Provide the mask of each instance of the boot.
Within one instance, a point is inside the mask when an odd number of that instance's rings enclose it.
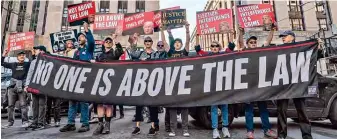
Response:
[[[104,127],[102,134],[109,134],[110,132],[110,122],[105,122]]]
[[[103,123],[101,122],[99,122],[97,127],[95,131],[94,130],[93,135],[97,135],[102,134],[103,128]]]

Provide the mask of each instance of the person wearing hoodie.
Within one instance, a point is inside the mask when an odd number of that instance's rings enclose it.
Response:
[[[39,94],[32,94],[32,99],[33,117],[33,121],[29,128],[36,129],[44,129],[45,127],[46,106],[47,98],[45,95]],[[30,83],[31,79],[32,78],[36,63],[36,59],[39,54],[42,53],[47,53],[46,47],[44,46],[36,46],[32,48],[34,49],[33,54],[34,56],[34,60],[31,61],[31,64],[28,71],[27,78],[25,84],[25,91],[28,92],[30,91],[27,89]]]
[[[228,117],[228,104],[223,104],[221,105],[212,105],[211,108],[211,118],[213,133],[213,139],[216,139],[221,138],[221,137],[218,130],[218,108],[219,106],[221,111],[222,117],[222,129],[223,137],[228,138],[230,137],[230,134],[228,128],[229,124]],[[222,46],[218,41],[214,40],[211,44],[211,52],[206,52],[200,49],[199,36],[196,37],[196,44],[195,49],[198,55],[202,56],[207,55],[219,54],[224,53],[231,52],[234,50],[235,46],[235,45],[233,42],[233,34],[227,34],[230,36],[229,39],[228,47],[224,50],[226,51],[221,51],[222,47]]]
[[[10,84],[8,88],[8,124],[3,126],[2,128],[8,128],[13,126],[14,122],[14,111],[16,100],[19,100],[20,108],[21,109],[22,127],[26,128],[27,127],[29,126],[28,121],[28,117],[27,100],[26,102],[27,95],[25,91],[24,90],[24,83],[26,79],[29,67],[30,67],[30,62],[25,62],[25,60],[26,56],[24,51],[20,51],[17,55],[17,58],[18,62],[11,63],[5,62],[5,57],[8,53],[9,51],[8,50],[4,50],[1,60],[1,66],[12,70],[12,77],[10,80]]]
[[[186,20],[185,24],[186,34],[186,41],[185,46],[183,49],[183,44],[181,39],[179,38],[174,39],[170,29],[167,30],[169,34],[170,48],[169,53],[168,51],[168,56],[172,58],[175,58],[188,56],[189,48],[190,37],[189,28],[189,24]],[[169,117],[170,125],[169,129],[167,129],[169,133],[169,136],[172,137],[176,136],[176,134],[175,132],[177,128],[177,110],[181,110],[182,123],[183,135],[185,137],[189,137],[190,135],[188,131],[188,108],[170,108],[168,109],[169,113]]]
[[[247,135],[246,135],[248,139],[253,139],[254,137],[254,126],[253,128],[254,122],[253,123],[254,113],[254,103],[257,103],[258,109],[259,107],[260,117],[262,122],[262,126],[265,137],[272,138],[277,138],[277,136],[276,132],[271,129],[271,125],[269,119],[269,112],[267,108],[267,102],[265,101],[257,101],[259,102],[254,102],[246,103],[245,106],[245,117],[246,121]],[[258,47],[257,38],[256,36],[252,36],[247,39],[246,42],[247,48],[244,48],[244,44],[243,37],[244,31],[241,27],[239,33],[239,41],[240,45],[239,51],[256,48]],[[264,43],[261,47],[265,47],[269,46],[273,38],[274,32],[276,28],[274,25],[273,28],[269,33],[269,34]]]
[[[113,35],[113,38],[107,37],[104,41],[104,43],[102,47],[102,53],[98,56],[97,57],[97,61],[100,62],[109,62],[117,60],[119,60],[120,56],[123,54],[123,50],[121,44],[117,42],[116,41],[116,35]],[[112,115],[113,108],[112,105],[110,105],[98,104],[97,107],[98,118],[99,122],[97,127],[95,131],[94,130],[93,135],[106,134],[110,133],[110,123]],[[105,121],[103,124],[103,118],[105,114]],[[93,63],[96,61],[92,60],[91,62]]]
[[[77,104],[80,104],[81,118],[80,123],[81,121],[82,125],[79,129],[78,132],[85,132],[90,130],[89,123],[89,103],[85,102],[83,102],[69,101],[68,120],[68,121],[67,125],[66,125],[60,129],[60,132],[64,132],[77,130],[76,129],[75,124],[75,120],[77,112]],[[83,34],[82,32],[77,35],[79,43],[79,46],[74,54],[73,59],[77,60],[88,61],[92,60],[94,59],[93,55],[95,47],[95,43],[94,38],[90,30],[89,31],[89,27],[88,23],[84,22],[84,24],[83,24],[85,32]]]
[[[132,60],[144,60],[157,59],[159,58],[155,51],[152,48],[153,42],[152,38],[148,36],[144,38],[144,50],[137,50],[137,45],[138,37],[139,37],[138,33],[136,33],[131,37],[130,35],[129,39],[130,45],[131,46],[127,47],[127,51],[129,51],[129,56],[130,56]],[[159,107],[149,107],[150,117],[151,125],[148,135],[155,135],[159,130],[158,108]],[[136,126],[133,132],[132,133],[133,135],[140,134],[140,122],[143,121],[142,110],[143,112],[143,106],[136,106],[136,113],[135,118]]]

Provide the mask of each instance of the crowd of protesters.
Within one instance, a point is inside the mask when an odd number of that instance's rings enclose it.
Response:
[[[84,60],[92,63],[99,62],[108,62],[118,60],[125,60],[125,53],[127,52],[131,60],[150,60],[183,57],[188,56],[190,36],[189,31],[189,24],[187,21],[185,25],[186,31],[186,38],[185,47],[181,38],[174,38],[170,29],[167,30],[169,42],[166,41],[164,30],[160,26],[161,32],[161,40],[156,45],[156,50],[152,50],[154,41],[148,35],[144,40],[144,50],[137,50],[139,34],[129,35],[129,40],[130,46],[124,51],[120,43],[118,42],[117,35],[105,38],[102,47],[102,53],[96,57],[93,56],[95,45],[94,38],[87,23],[83,23],[84,31],[78,34],[79,47],[74,50],[74,43],[71,39],[66,42],[67,47],[62,56],[79,60]],[[34,56],[30,62],[25,62],[25,51],[17,53],[17,58],[18,62],[12,63],[3,62],[8,52],[6,49],[2,56],[1,65],[12,70],[12,75],[11,82],[8,88],[8,124],[2,127],[7,128],[13,126],[14,122],[14,111],[15,103],[18,99],[20,105],[22,121],[22,127],[34,129],[44,129],[46,125],[51,123],[51,107],[53,107],[54,126],[60,127],[60,99],[32,93],[27,87],[32,79],[32,74],[35,68],[36,58],[40,53],[50,55],[45,46],[34,46],[32,52]],[[269,114],[266,101],[253,102],[245,104],[245,116],[247,132],[247,138],[254,138],[253,116],[253,107],[255,102],[259,109],[264,135],[270,138],[287,138],[287,118],[286,113],[288,100],[277,100],[278,119],[277,132],[272,130],[269,120]],[[227,47],[223,47],[218,41],[214,40],[210,45],[211,51],[207,52],[201,50],[198,37],[197,38],[195,49],[198,55],[203,56],[224,53],[229,53],[235,51],[242,51],[255,48],[259,46],[258,41],[256,36],[250,36],[245,42],[243,39],[244,30],[240,29],[238,35],[238,44],[234,43],[233,39],[234,31],[229,32],[229,42]],[[91,109],[88,102],[69,101],[68,117],[67,124],[60,129],[60,132],[72,131],[76,130],[75,121],[78,111],[81,113],[80,121],[82,125],[77,132],[86,132],[90,130],[90,124],[89,124]],[[165,129],[170,137],[176,136],[177,126],[177,115],[181,113],[183,136],[187,137],[190,136],[188,129],[188,108],[181,107],[177,108],[166,108],[165,115]],[[98,120],[98,127],[94,130],[93,135],[104,134],[110,134],[111,119],[116,117],[116,107],[108,104],[92,104],[92,108],[95,109]],[[145,107],[149,112],[149,119],[151,123],[148,134],[153,136],[159,132],[159,121],[158,114],[160,111],[160,107],[144,106],[136,106],[135,115],[134,120],[136,124],[132,134],[141,134],[140,123],[144,120],[143,115]],[[228,114],[228,104],[210,106],[213,132],[213,138],[220,138],[221,136],[218,130],[218,108],[220,108],[222,115],[222,126],[221,130],[224,138],[230,137]],[[293,99],[298,115],[303,138],[308,139],[312,139],[310,123],[306,115],[304,102],[304,98],[299,99]],[[282,38],[283,43],[287,44],[295,42],[295,34],[291,31],[286,31],[281,33],[279,37]],[[32,97],[32,107],[33,117],[32,122],[29,122],[27,114],[28,111],[27,96]],[[261,47],[269,47],[272,40],[275,28],[272,28],[265,42]],[[123,106],[119,105],[120,114],[120,118],[124,118]]]

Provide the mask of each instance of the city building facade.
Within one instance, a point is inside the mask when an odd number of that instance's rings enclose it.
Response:
[[[320,1],[314,0],[310,1],[296,0],[241,0],[236,1],[230,0],[209,0],[205,6],[204,11],[216,10],[221,9],[232,9],[234,14],[233,15],[233,19],[235,19],[235,11],[233,7],[237,5],[258,4],[269,4],[273,5],[273,10],[276,18],[278,30],[274,32],[274,38],[271,44],[278,44],[282,43],[280,38],[278,38],[279,33],[285,30],[293,30],[296,35],[296,41],[301,41],[306,40],[314,36],[324,38],[330,38],[336,36],[337,13],[336,8],[331,8],[337,6],[337,1],[327,0],[329,1]],[[196,43],[196,37],[199,37],[200,42],[201,46],[204,50],[210,50],[210,43],[214,40],[221,42],[225,46],[227,46],[229,37],[228,34],[221,34],[199,35],[196,34],[196,27],[191,36],[191,46],[194,46]],[[268,35],[269,31],[263,31],[263,27],[259,27],[255,28],[249,28],[245,29],[245,33],[244,38],[248,38],[253,35],[257,37],[259,44],[263,44]],[[238,25],[236,20],[234,20],[234,37],[237,43],[236,35]],[[328,45],[337,47],[337,39],[332,39],[332,43],[330,40]]]
[[[2,20],[1,21],[1,33],[2,41],[1,48],[2,52],[7,46],[8,37],[10,33],[24,32],[35,31],[35,45],[45,45],[50,52],[51,50],[51,45],[50,38],[49,34],[51,33],[75,29],[79,31],[83,31],[83,27],[79,26],[70,26],[67,17],[67,6],[73,4],[91,1],[92,0],[53,0],[33,1],[14,0],[10,1],[1,1]],[[149,1],[143,0],[95,0],[96,10],[97,13],[132,13],[159,10],[159,0],[153,0]],[[128,45],[128,36],[118,36],[118,39],[124,47]],[[106,36],[104,35],[94,34],[94,38],[97,40],[103,40]],[[154,42],[158,41],[159,35],[157,32],[150,36],[153,38]]]

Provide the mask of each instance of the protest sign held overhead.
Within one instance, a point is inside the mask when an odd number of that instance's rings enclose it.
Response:
[[[124,18],[124,14],[108,13],[104,14],[96,14],[95,17],[95,21],[93,24],[93,33],[96,34],[104,34],[108,35],[113,34],[122,35],[123,29]]]
[[[159,32],[160,31],[159,26],[161,23],[162,11],[164,10],[156,10],[158,11],[154,11],[154,16],[153,20],[154,24],[154,30],[155,32]],[[165,10],[173,10],[180,9],[180,6],[174,6],[176,7],[172,7],[164,9]]]
[[[50,35],[51,45],[54,53],[65,51],[67,46],[67,41],[70,41],[70,43],[73,43],[73,47],[76,48],[78,47],[77,33],[77,30],[75,29],[71,30],[70,30],[62,32],[51,33]]]
[[[34,44],[35,32],[25,32],[21,33],[17,33],[11,34],[9,36],[8,46],[7,49],[10,51],[21,50],[25,49],[28,50],[33,48],[34,46]]]
[[[271,27],[275,21],[275,17],[272,5],[268,4],[253,4],[251,5],[247,5],[237,6],[237,12],[240,25],[242,28],[261,27],[263,26],[265,29],[270,30]]]
[[[207,11],[197,12],[196,18],[197,20],[197,34],[203,34],[222,33],[226,33],[230,32],[233,28],[232,10],[230,9],[219,9],[221,10]]]
[[[141,35],[148,35],[153,34],[154,28],[153,18],[154,16],[154,12],[150,11],[152,12],[131,13],[126,13],[124,16],[123,35],[131,35],[135,33],[139,33]]]
[[[86,102],[93,102],[101,104],[120,104],[134,106],[157,106],[180,107],[206,106],[222,104],[240,103],[271,100],[296,98],[317,96],[317,91],[314,92],[309,90],[317,89],[317,77],[315,65],[317,61],[317,46],[318,44],[316,40],[308,41],[269,47],[251,49],[240,52],[227,53],[201,57],[189,57],[178,59],[174,59],[147,61],[133,61],[97,62],[93,63],[48,55],[40,55],[37,60],[33,75],[28,90],[34,93],[38,93],[49,96]]]
[[[102,46],[104,42],[101,40],[95,40],[95,44],[94,57],[95,58],[103,52]]]
[[[162,11],[161,22],[163,26],[163,29],[165,29],[169,27],[170,29],[179,28],[183,27],[185,25],[186,19],[186,9],[178,9],[174,10],[164,10]]]
[[[83,25],[83,22],[86,22],[90,24],[94,23],[95,17],[95,2],[87,2],[83,3],[70,5],[68,5],[68,21],[70,25],[70,26],[74,26]]]

